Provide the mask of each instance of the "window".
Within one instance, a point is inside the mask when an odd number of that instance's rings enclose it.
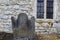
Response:
[[[45,17],[48,19],[53,19],[53,0],[37,0],[37,18],[44,18]],[[46,1],[46,9],[44,9],[45,5],[44,7],[44,1]],[[46,16],[45,15],[44,10],[46,10]]]
[[[37,17],[38,18],[44,18],[44,0],[38,0],[37,3],[37,14],[38,12]]]
[[[46,16],[48,19],[52,19],[53,17],[53,0],[47,0],[47,12]]]

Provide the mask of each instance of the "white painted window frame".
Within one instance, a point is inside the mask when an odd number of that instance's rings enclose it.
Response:
[[[57,7],[56,9],[57,4],[56,6],[57,0],[54,0],[53,5],[53,19],[56,19],[56,15]],[[34,15],[36,19],[38,19],[37,16],[37,0],[35,0],[34,3],[34,9],[33,7],[34,11],[33,14],[34,12],[33,16]],[[41,19],[47,19],[46,16],[46,10],[47,0],[44,0],[44,18]]]

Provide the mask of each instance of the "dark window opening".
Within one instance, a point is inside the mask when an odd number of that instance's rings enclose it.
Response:
[[[49,19],[53,19],[53,0],[47,0],[47,12],[46,17]]]
[[[37,18],[44,18],[44,0],[37,0]]]

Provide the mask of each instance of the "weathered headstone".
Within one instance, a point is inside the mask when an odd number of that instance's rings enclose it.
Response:
[[[28,16],[24,13],[22,13],[18,15],[18,20],[17,18],[18,26],[18,27],[22,27],[23,25],[23,27],[26,26],[27,26]]]
[[[26,39],[30,39],[30,40],[34,37],[35,27],[35,18],[32,16],[29,20],[27,14],[23,13],[20,13],[18,16],[17,20],[16,21],[14,17],[10,18],[12,19],[12,26],[14,26],[14,35],[15,33],[16,37],[20,37],[21,40],[21,38]],[[17,29],[16,27],[17,25]],[[17,34],[18,34],[18,35],[17,36]],[[16,39],[16,38],[15,37],[15,39]]]
[[[28,16],[24,13],[22,13],[18,15],[18,19],[17,20],[19,31],[19,35],[20,37],[24,37],[28,36],[28,32],[27,28],[28,30],[27,26],[28,28],[27,24],[28,20]]]
[[[32,15],[31,19],[28,20],[28,25],[29,33],[29,37],[32,38],[34,37],[35,27],[35,19]]]
[[[13,28],[17,27],[17,19],[16,21],[14,17],[11,17],[12,22],[12,26]]]
[[[18,35],[19,31],[17,24],[19,23],[17,23],[17,19],[16,19],[13,17],[11,17],[12,25],[14,35],[14,39],[16,39],[16,37],[18,37],[19,33]]]

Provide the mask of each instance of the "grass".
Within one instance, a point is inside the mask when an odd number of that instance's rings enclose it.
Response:
[[[38,39],[39,40],[60,40],[60,37],[59,39],[57,34],[37,34],[36,38],[35,36],[36,40]]]

